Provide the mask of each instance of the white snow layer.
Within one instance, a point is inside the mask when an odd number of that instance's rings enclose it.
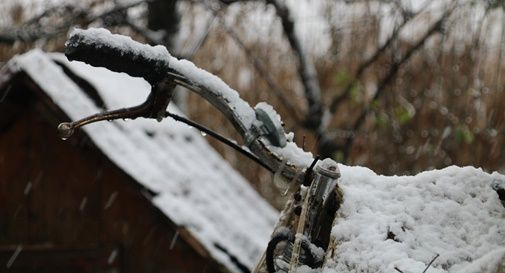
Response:
[[[97,146],[119,167],[149,189],[157,193],[152,202],[179,226],[187,228],[203,245],[215,259],[224,265],[232,272],[241,272],[235,263],[219,247],[223,248],[245,266],[252,268],[265,248],[277,217],[277,212],[266,203],[236,171],[211,148],[200,132],[184,124],[168,119],[159,122],[145,119],[138,119],[125,121],[101,122],[89,125],[83,128]],[[38,50],[34,50],[14,58],[11,63],[26,72],[68,116],[73,121],[101,111],[85,93],[54,63],[53,58],[62,62],[77,74],[87,80],[96,88],[108,107],[112,109],[135,105],[143,101],[148,94],[149,86],[143,79],[133,78],[123,73],[115,73],[103,68],[95,68],[79,62],[68,62],[63,55],[54,54],[48,55]],[[173,106],[170,111],[177,111]]]
[[[505,257],[505,210],[492,186],[505,180],[505,176],[497,173],[489,174],[472,167],[449,167],[441,170],[429,171],[413,176],[388,177],[377,175],[368,169],[360,167],[350,167],[339,165],[342,175],[340,183],[344,196],[344,200],[331,233],[338,241],[335,252],[326,266],[323,272],[327,273],[354,272],[396,272],[395,267],[406,273],[422,273],[432,259],[438,254],[440,255],[427,272],[482,273],[495,273],[498,266]]]
[[[98,46],[106,44],[113,48],[122,49],[123,52],[130,52],[136,55],[144,55],[147,59],[158,60],[169,60],[170,55],[166,47],[160,45],[152,46],[134,41],[131,37],[117,34],[112,34],[109,30],[102,28],[93,28],[83,29],[75,28],[70,32],[69,37],[75,35],[80,35],[81,38],[78,43],[96,45]]]
[[[174,57],[171,57],[169,63],[170,68],[187,77],[192,82],[204,87],[216,95],[222,97],[241,121],[245,129],[251,128],[253,121],[256,119],[255,112],[247,102],[240,98],[237,92],[230,87],[218,77],[205,70],[199,68],[190,61],[183,59],[180,60]]]

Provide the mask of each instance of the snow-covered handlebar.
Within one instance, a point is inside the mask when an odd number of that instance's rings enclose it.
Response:
[[[169,56],[167,50],[161,46],[154,47],[142,44],[125,37],[122,39],[111,39],[114,37],[110,32],[99,29],[90,29],[88,30],[74,30],[71,34],[65,46],[65,54],[69,60],[76,60],[84,62],[96,67],[104,67],[112,71],[119,72],[123,72],[133,77],[141,77],[145,79],[150,83],[154,85],[164,78],[169,68]]]
[[[144,78],[152,85],[154,91],[159,82],[166,80],[185,87],[201,96],[222,112],[241,135],[249,148],[253,153],[276,173],[288,180],[295,180],[299,183],[303,181],[305,172],[313,160],[312,155],[299,148],[282,129],[272,129],[271,123],[281,124],[280,116],[267,103],[260,103],[254,108],[239,97],[238,93],[216,76],[204,70],[197,67],[188,60],[180,60],[171,56],[164,46],[151,46],[134,41],[129,37],[110,33],[107,29],[91,29],[86,30],[76,29],[72,31],[66,44],[65,54],[71,60],[82,61],[94,66],[104,67],[117,72],[125,72],[131,76]],[[83,120],[82,125],[100,120],[100,116],[96,115]],[[104,114],[109,119],[113,119],[121,109]],[[273,141],[269,133],[280,135],[281,141]],[[77,128],[81,125],[74,126],[77,122],[67,123],[63,127]],[[145,109],[145,103],[135,111]],[[169,100],[169,95],[163,98]]]

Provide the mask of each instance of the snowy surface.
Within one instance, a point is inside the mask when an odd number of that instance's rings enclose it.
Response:
[[[214,258],[233,272],[241,272],[228,256],[215,245],[218,244],[247,267],[252,268],[265,248],[278,214],[265,202],[235,170],[214,151],[198,131],[184,124],[167,119],[159,123],[153,120],[138,119],[126,121],[100,122],[83,128],[93,141],[114,163],[144,186],[157,193],[152,202],[178,225],[186,228],[198,239]],[[85,94],[79,87],[64,74],[61,68],[54,63],[53,59],[62,62],[72,70],[95,86],[109,109],[135,105],[143,101],[148,94],[149,84],[141,79],[130,77],[123,73],[115,73],[102,68],[95,68],[79,62],[69,63],[63,55],[55,54],[49,55],[36,50],[14,58],[10,63],[25,71],[68,116],[71,121],[101,111]],[[169,110],[177,112],[175,108]]]
[[[422,273],[430,261],[438,254],[440,255],[427,272],[482,273],[495,273],[498,265],[505,257],[505,210],[492,186],[505,181],[505,176],[497,173],[489,174],[472,167],[450,167],[440,170],[423,172],[415,176],[393,177],[380,176],[365,168],[339,165],[342,175],[340,183],[344,196],[344,201],[331,233],[338,241],[334,255],[326,265],[324,273],[351,272],[396,272],[395,267],[406,273]]]
[[[123,52],[133,53],[133,55],[138,56],[142,55],[148,59],[157,60],[162,60],[167,61],[171,57],[168,51],[165,47],[160,45],[152,46],[134,41],[131,37],[117,34],[112,34],[109,30],[102,28],[96,28],[80,29],[76,28],[70,32],[69,37],[76,35],[79,35],[80,39],[78,41],[79,44],[100,45],[106,44],[111,47],[121,50]]]
[[[190,61],[182,59],[180,60],[174,57],[171,57],[169,63],[171,68],[188,78],[192,82],[204,87],[217,96],[222,97],[227,104],[233,109],[237,116],[239,118],[245,129],[251,128],[253,121],[256,119],[254,111],[247,102],[241,99],[237,92],[230,87],[218,77],[196,66]]]

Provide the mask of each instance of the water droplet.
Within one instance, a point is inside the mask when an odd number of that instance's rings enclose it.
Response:
[[[208,134],[206,133],[202,131],[201,130],[201,135],[204,137]]]
[[[74,130],[72,124],[67,122],[63,122],[65,123],[60,123],[57,128],[58,132],[59,135],[62,140],[66,140],[73,134]]]

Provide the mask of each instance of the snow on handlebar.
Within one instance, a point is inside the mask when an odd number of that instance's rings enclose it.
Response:
[[[153,118],[152,111],[159,112],[166,109],[156,109],[154,103],[158,100],[157,96],[169,101],[170,97],[158,90],[159,83],[167,80],[172,83],[183,86],[196,93],[206,100],[223,113],[241,135],[251,151],[274,171],[282,173],[281,176],[289,180],[295,180],[300,183],[303,179],[303,174],[313,160],[312,154],[302,150],[293,141],[293,136],[285,133],[282,127],[280,117],[271,106],[265,103],[259,103],[254,109],[245,101],[241,99],[237,92],[231,88],[218,77],[206,71],[195,66],[192,62],[172,57],[164,46],[151,46],[137,42],[126,36],[114,34],[105,29],[90,28],[86,30],[76,29],[72,31],[66,44],[65,53],[68,59],[85,62],[93,66],[105,67],[113,71],[126,73],[131,76],[145,78],[153,87],[151,93],[147,101],[133,109],[122,109],[94,115],[75,122],[61,124],[59,128],[67,133],[71,134],[75,128],[94,122],[107,119],[128,118],[144,117]]]
[[[137,42],[127,36],[111,34],[110,32],[104,29],[91,28],[86,30],[79,29],[75,29],[71,32],[68,40],[65,45],[65,54],[69,60],[75,60],[84,62],[96,67],[104,67],[112,71],[119,72],[123,72],[133,77],[141,77],[147,80],[150,84],[155,84],[164,78],[168,72],[170,55],[166,48],[162,46],[151,46]]]

